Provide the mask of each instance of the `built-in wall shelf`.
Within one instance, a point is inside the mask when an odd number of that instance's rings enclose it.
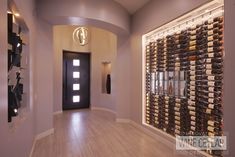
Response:
[[[29,60],[28,62],[29,56],[29,30],[22,16],[18,10],[16,5],[15,5],[14,1],[10,0],[8,2],[8,9],[7,14],[8,20],[8,57],[8,122],[13,122],[13,117],[21,117],[21,119],[29,105],[29,95],[24,93],[29,93]]]

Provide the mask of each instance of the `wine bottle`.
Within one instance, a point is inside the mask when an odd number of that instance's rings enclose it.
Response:
[[[196,76],[190,76],[190,80],[195,81]]]
[[[222,122],[220,121],[208,120],[208,123],[206,123],[210,126],[215,127],[222,128]]]
[[[180,121],[180,117],[176,116],[175,115],[175,120],[176,120]]]
[[[223,17],[217,17],[213,19],[213,22],[217,22],[222,23],[223,21]]]
[[[209,36],[208,35],[207,40],[210,41],[216,40],[224,42],[223,41],[223,35],[215,34],[211,36]]]
[[[208,36],[207,40],[209,41],[213,41],[214,40],[214,36]]]
[[[210,47],[214,46],[215,47],[219,47],[223,45],[223,41],[219,41],[213,40],[215,41],[211,41],[207,43],[207,46]]]
[[[188,104],[191,106],[195,106],[195,101],[189,100],[188,99]]]
[[[208,30],[213,29],[214,28],[214,24],[212,23],[208,25],[207,26]]]
[[[208,37],[209,36],[215,34],[222,35],[223,33],[223,29],[222,28],[220,29],[214,29],[207,32]]]
[[[189,50],[192,51],[196,50],[196,46],[194,45],[195,46],[191,46],[190,45]]]
[[[196,116],[196,112],[194,111],[189,111],[189,114],[192,116]]]
[[[191,86],[195,86],[196,85],[195,81],[190,81],[189,84]],[[191,76],[192,75],[196,74],[194,73],[196,72],[191,73],[190,71]],[[195,88],[194,87],[194,89],[195,89]]]
[[[190,116],[190,118],[192,121],[196,121],[196,117],[194,116]]]
[[[181,121],[176,120],[175,119],[175,124],[178,125],[182,124],[179,122]]]
[[[193,131],[195,131],[196,130],[195,126],[192,126],[189,128]]]
[[[216,22],[214,23],[213,24],[213,28],[223,29],[221,28],[223,28],[223,24],[219,23],[220,22]]]
[[[218,132],[223,130],[219,127],[218,128],[216,127],[209,126],[207,127],[208,131],[214,132]]]
[[[196,45],[196,40],[193,40],[189,42],[189,45],[192,46]]]
[[[214,69],[210,70],[206,70],[206,74],[208,75],[217,74],[222,74],[223,73],[222,69]]]
[[[190,122],[191,126],[196,126],[196,122],[194,121],[192,121]]]
[[[196,66],[190,66],[190,70],[194,71],[195,69],[196,71]]]
[[[175,116],[179,116],[180,118],[180,112],[175,112]]]
[[[196,107],[195,109],[195,106],[188,106],[188,109],[194,111],[195,111]]]

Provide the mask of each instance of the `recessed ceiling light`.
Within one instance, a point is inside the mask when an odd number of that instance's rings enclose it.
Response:
[[[18,13],[13,14],[17,17],[19,17],[21,15]]]

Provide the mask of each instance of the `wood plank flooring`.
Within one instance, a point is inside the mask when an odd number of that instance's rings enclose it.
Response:
[[[102,111],[78,110],[72,111],[67,111],[54,117],[54,123],[55,133],[37,141],[35,147],[33,154],[33,157],[178,157],[183,156],[175,152],[174,148],[170,147],[151,137],[129,124],[117,123],[115,122],[115,118],[113,114],[108,112]]]

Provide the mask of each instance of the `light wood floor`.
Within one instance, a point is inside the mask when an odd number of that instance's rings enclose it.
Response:
[[[183,156],[176,153],[174,149],[147,135],[141,131],[129,124],[116,123],[114,117],[111,113],[103,111],[77,110],[72,111],[67,111],[54,117],[54,124],[55,132],[54,134],[37,141],[33,154],[33,157],[174,157],[178,157]]]

